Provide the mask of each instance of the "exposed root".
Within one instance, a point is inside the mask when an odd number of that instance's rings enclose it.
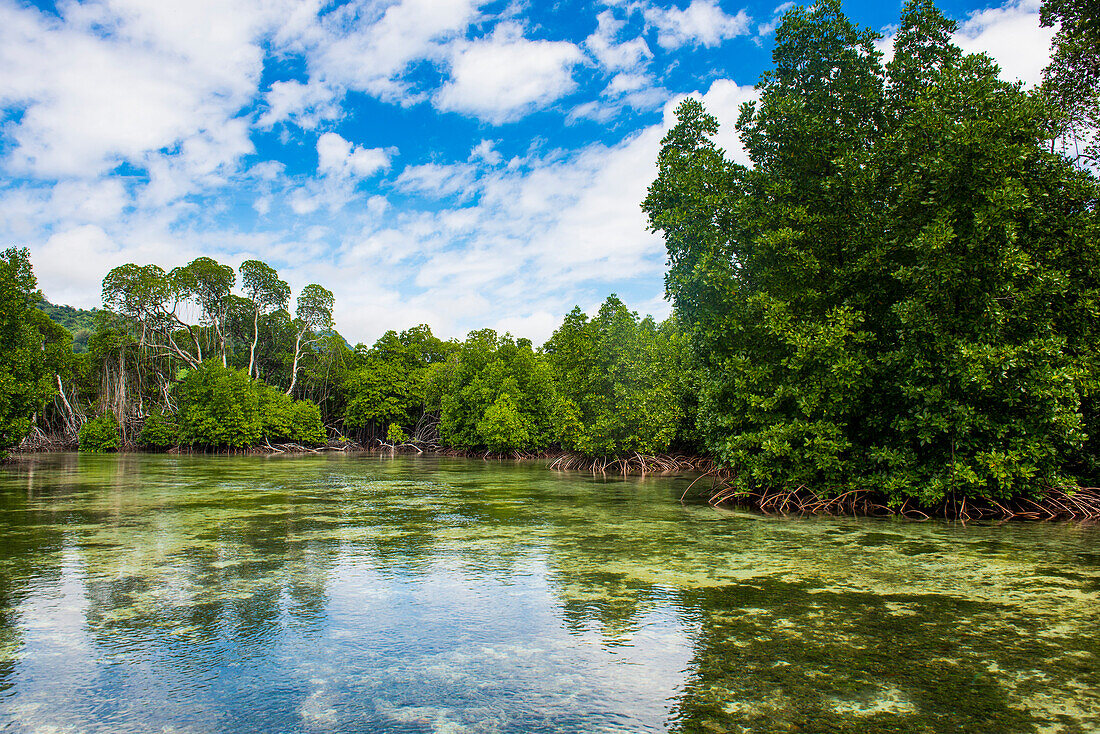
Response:
[[[20,453],[28,453],[75,450],[78,446],[77,434],[73,432],[47,433],[35,425],[25,438],[12,451]]]
[[[899,505],[893,504],[883,495],[867,489],[850,490],[836,494],[822,494],[803,486],[791,489],[746,490],[712,476],[712,485],[704,493],[711,505],[731,504],[754,509],[772,515],[832,515],[895,516],[911,519],[926,520],[936,517],[969,521],[1020,519],[1039,520],[1100,520],[1100,488],[1084,487],[1074,489],[1050,488],[1042,499],[1022,497],[1001,501],[984,498],[947,499],[935,506],[917,506],[914,500],[907,498]]]
[[[661,474],[691,472],[707,473],[714,470],[713,462],[707,457],[680,455],[644,455],[636,452],[629,456],[613,457],[591,457],[573,453],[564,453],[553,459],[548,467],[553,470],[570,471],[584,471],[596,474],[646,475],[652,473]]]

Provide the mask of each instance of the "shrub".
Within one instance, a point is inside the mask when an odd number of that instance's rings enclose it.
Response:
[[[79,450],[83,452],[100,453],[110,452],[119,450],[121,446],[121,440],[118,423],[112,414],[105,414],[94,418],[85,423],[79,433]]]
[[[526,448],[530,442],[530,434],[510,395],[502,393],[486,411],[482,419],[477,424],[477,431],[483,442],[491,451],[502,452]]]
[[[138,438],[138,443],[149,448],[166,449],[176,445],[179,440],[179,430],[175,416],[161,412],[156,412],[149,415],[146,419]]]
[[[408,440],[408,436],[399,424],[391,423],[388,427],[386,441],[392,445],[396,445],[406,443]]]
[[[309,400],[298,400],[293,403],[291,411],[291,437],[294,441],[305,444],[321,444],[325,442],[326,436],[321,417],[319,406]]]
[[[253,387],[256,393],[259,407],[262,426],[262,435],[269,441],[286,441],[292,439],[293,429],[293,400],[284,393],[262,382],[254,382]]]
[[[252,381],[244,371],[228,368],[209,360],[188,373],[176,388],[180,403],[179,420],[179,436],[181,443],[216,448],[246,448],[256,445],[260,440],[263,429],[257,394]]]

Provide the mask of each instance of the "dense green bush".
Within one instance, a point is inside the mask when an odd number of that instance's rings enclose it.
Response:
[[[155,412],[147,416],[138,438],[138,443],[143,446],[156,449],[166,449],[179,444],[179,429],[175,416],[161,412]]]
[[[295,442],[314,445],[325,443],[326,435],[319,407],[310,401],[304,400],[298,400],[293,403],[291,410],[291,431],[290,438]]]
[[[306,444],[319,444],[325,442],[325,431],[318,406],[310,401],[302,400],[295,401],[284,393],[264,383],[257,381],[253,383],[260,409],[263,437],[268,441],[282,442],[291,441]]]
[[[502,452],[531,445],[531,440],[525,420],[520,414],[509,393],[502,393],[488,408],[476,426],[478,435],[490,451]]]
[[[263,422],[260,415],[258,393],[245,371],[226,367],[212,360],[203,363],[199,368],[190,370],[176,388],[179,401],[179,437],[182,444],[212,448],[235,449],[247,448],[259,444],[263,431]]]
[[[306,444],[319,444],[325,442],[325,431],[318,405],[306,400],[294,400],[281,391],[263,382],[249,379],[245,371],[224,367],[216,362],[208,361],[199,368],[189,371],[176,388],[180,403],[179,420],[179,434],[181,443],[208,447],[237,449],[253,447],[264,442],[296,442]]]
[[[659,326],[650,318],[640,319],[615,296],[610,296],[591,321],[578,307],[573,310],[545,346],[560,398],[555,411],[555,429],[563,448],[591,455],[615,455],[634,452],[657,453],[667,450],[681,426],[684,412],[683,379],[681,361],[681,339],[672,319]]]
[[[495,451],[538,450],[548,447],[554,439],[552,420],[555,401],[555,391],[550,368],[543,356],[535,353],[528,339],[513,340],[510,336],[499,337],[492,329],[471,332],[451,362],[433,369],[427,393],[429,401],[438,400],[437,408],[440,413],[440,436],[447,445],[465,449],[490,448]]]
[[[117,451],[121,448],[121,439],[118,423],[114,416],[108,413],[91,419],[82,426],[79,432],[79,450],[83,452],[102,453]]]

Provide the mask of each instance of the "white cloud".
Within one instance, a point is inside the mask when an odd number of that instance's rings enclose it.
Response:
[[[380,148],[368,148],[353,145],[336,133],[326,132],[319,137],[316,145],[318,154],[318,171],[324,175],[345,178],[364,178],[390,167],[390,153]]]
[[[525,39],[521,26],[510,22],[499,23],[490,37],[454,44],[449,62],[451,79],[435,94],[434,102],[439,109],[472,115],[489,122],[498,124],[517,119],[533,110],[550,104],[571,91],[575,86],[571,71],[583,58],[578,46],[567,42]]]
[[[240,154],[239,140],[228,140],[219,130],[252,99],[262,66],[263,52],[257,40],[278,15],[277,3],[207,1],[182,4],[142,3],[132,0],[60,4],[60,17],[0,1],[0,104],[24,111],[10,131],[15,144],[9,163],[15,169],[38,176],[96,176],[126,161],[140,166],[154,152],[186,145],[207,147],[199,156],[217,156],[222,164],[231,164]]]
[[[972,13],[960,26],[954,37],[955,42],[967,53],[984,52],[993,57],[1001,67],[1002,75],[1005,79],[1022,81],[1029,86],[1036,85],[1041,81],[1042,71],[1050,62],[1050,45],[1056,29],[1041,27],[1039,23],[1040,0],[1017,0],[998,7],[990,8]]]
[[[476,168],[469,164],[461,163],[444,165],[431,163],[406,167],[396,180],[397,189],[407,193],[415,193],[434,198],[441,198],[462,193],[471,194],[476,175]]]
[[[535,345],[542,345],[562,323],[563,315],[543,310],[524,316],[510,316],[501,318],[490,326],[500,334],[509,333],[517,337],[524,337],[532,340]]]
[[[120,264],[120,249],[100,226],[84,225],[52,235],[42,246],[35,248],[32,254],[32,263],[40,284],[51,302],[87,308],[99,306],[99,285],[109,269]]]
[[[752,165],[735,128],[742,104],[759,99],[759,93],[755,87],[739,85],[730,79],[718,79],[713,82],[707,92],[702,95],[702,101],[706,109],[719,120],[719,130],[715,138],[716,143],[726,151],[726,156],[731,160],[746,165]]]
[[[484,139],[471,149],[470,158],[471,161],[483,161],[491,166],[497,165],[501,162],[502,158],[501,154],[495,149],[495,141]]]
[[[403,0],[389,4],[359,0],[353,0],[310,22],[303,20],[304,27],[297,36],[288,36],[286,43],[289,48],[303,50],[307,56],[311,77],[323,83],[366,92],[388,101],[408,104],[420,99],[402,78],[407,68],[420,59],[442,59],[446,54],[449,43],[464,36],[466,29],[480,18],[479,8],[486,0]]]
[[[597,16],[597,30],[586,39],[585,46],[603,67],[612,71],[623,70],[635,70],[645,66],[653,55],[643,38],[635,38],[620,43],[616,40],[625,22],[616,18],[611,10],[605,10]]]
[[[656,28],[658,32],[658,44],[667,49],[674,49],[687,45],[713,47],[725,40],[749,33],[751,20],[743,9],[733,16],[724,13],[717,0],[693,0],[686,9],[651,6],[644,8],[644,16],[648,24]]]
[[[304,129],[314,129],[323,121],[337,118],[341,113],[339,94],[328,86],[317,82],[303,83],[295,80],[274,82],[265,97],[267,108],[257,121],[257,126],[261,128],[270,128],[283,121],[292,120]]]
[[[773,11],[772,17],[768,22],[759,24],[757,30],[757,36],[761,38],[771,35],[777,28],[784,14],[795,6],[795,2],[784,2],[776,7]]]
[[[716,79],[705,93],[694,92],[688,95],[679,95],[668,102],[664,109],[664,125],[668,128],[675,124],[675,109],[686,97],[692,97],[701,101],[707,112],[718,119],[719,129],[714,139],[716,144],[725,151],[727,158],[743,165],[752,165],[738,136],[735,126],[739,116],[741,104],[759,99],[759,92],[755,87],[739,85],[730,79]]]

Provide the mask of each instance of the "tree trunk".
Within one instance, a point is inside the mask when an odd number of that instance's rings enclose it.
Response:
[[[253,368],[255,361],[255,352],[258,341],[258,316],[259,310],[257,307],[254,311],[254,337],[252,343],[250,352],[249,373],[250,379],[253,375]],[[256,377],[258,378],[258,368]]]
[[[296,383],[296,378],[300,351],[300,347],[303,334],[303,331],[300,331],[296,339],[294,357],[292,368],[292,378],[286,394],[289,396],[291,395]]]
[[[55,378],[57,383],[60,398],[64,407],[64,418],[67,434],[77,435],[80,427],[78,419],[66,395],[60,375],[55,374]]]

